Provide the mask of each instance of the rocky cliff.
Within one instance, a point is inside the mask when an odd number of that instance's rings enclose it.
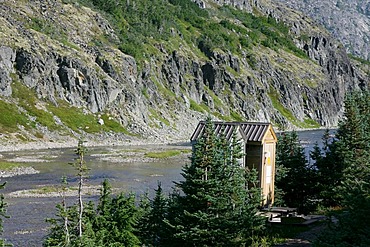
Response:
[[[347,51],[355,55],[364,59],[370,60],[370,2],[366,0],[316,0],[310,1],[298,0],[274,0],[286,4],[290,7],[301,11],[327,28],[334,37],[340,40],[344,45]]]
[[[269,30],[285,23],[294,46],[274,32],[275,38],[269,39],[269,31],[261,27],[258,38],[252,39],[252,27],[241,25],[241,21],[233,16],[210,16],[215,23],[227,25],[228,29],[221,29],[241,40],[234,50],[223,47],[211,49],[202,42],[186,39],[187,35],[199,35],[200,30],[186,23],[187,29],[170,27],[168,40],[156,40],[149,36],[144,43],[148,53],[144,53],[140,59],[125,54],[118,46],[122,41],[115,25],[110,23],[109,18],[92,5],[86,7],[77,1],[46,0],[34,1],[9,1],[0,4],[0,105],[3,114],[0,118],[3,139],[55,141],[62,138],[78,137],[82,134],[103,138],[126,138],[143,137],[161,141],[188,139],[199,120],[209,115],[224,121],[270,121],[276,126],[282,128],[294,128],[331,127],[336,125],[341,114],[344,94],[353,89],[368,88],[368,76],[346,56],[345,49],[324,30],[316,26],[310,19],[279,4],[275,5],[268,1],[195,1],[201,7],[215,15],[233,10],[219,7],[229,3],[270,23]],[[250,41],[247,46],[243,46],[242,37]],[[278,45],[287,43],[289,48]]]

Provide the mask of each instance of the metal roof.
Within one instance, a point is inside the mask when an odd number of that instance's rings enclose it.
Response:
[[[232,136],[234,130],[239,130],[244,140],[248,142],[262,142],[265,135],[269,128],[271,124],[269,123],[247,122],[212,122],[214,126],[216,136],[223,135],[229,140]],[[196,140],[203,135],[204,130],[206,122],[204,121],[200,121],[190,140],[192,142]]]

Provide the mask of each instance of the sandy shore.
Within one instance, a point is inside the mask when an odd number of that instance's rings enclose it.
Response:
[[[77,187],[68,187],[65,192],[64,191],[63,193],[61,188],[53,188],[57,191],[47,192],[43,192],[42,188],[38,189],[20,190],[9,193],[7,195],[8,198],[16,198],[43,197],[62,197],[64,193],[64,197],[74,197],[78,195],[78,192]],[[85,185],[87,186],[84,186],[82,191],[82,195],[99,195],[100,193],[101,186],[93,186],[89,185],[89,186]]]
[[[0,170],[0,178],[10,177],[27,174],[36,174],[40,172],[32,167],[28,167],[20,166],[7,171],[4,171]]]
[[[78,143],[78,139],[72,138],[67,138],[69,139],[60,140],[56,142],[50,141],[45,141],[23,142],[0,142],[0,153],[3,152],[13,151],[28,150],[52,149],[57,148],[70,148],[77,147]],[[131,139],[107,138],[102,139],[88,139],[84,142],[86,147],[112,146],[129,146],[152,145],[161,145],[178,143],[183,142],[188,142],[189,140],[180,139],[178,140],[172,140],[138,139]]]
[[[25,142],[8,141],[0,140],[0,161],[2,156],[1,152],[10,152],[28,150],[56,149],[61,148],[76,148],[78,144],[78,139],[70,137],[71,138],[65,138],[56,142],[39,140],[41,141]],[[147,140],[135,138],[128,139],[126,138],[117,138],[117,135],[110,138],[96,138],[96,137],[85,140],[85,147],[95,147],[134,146],[157,145],[176,144],[174,143],[186,142],[186,140]],[[34,156],[24,156],[6,160],[4,161],[19,163],[20,165],[10,170],[0,170],[0,178],[17,176],[20,175],[40,173],[39,171],[26,165],[21,165],[22,164],[30,162],[49,162],[42,157]],[[116,161],[122,162],[122,157],[113,157],[101,157],[101,159],[108,159],[111,161],[115,161],[115,159],[120,159]],[[145,157],[130,157],[135,160],[130,160],[130,162],[138,161],[142,162]]]

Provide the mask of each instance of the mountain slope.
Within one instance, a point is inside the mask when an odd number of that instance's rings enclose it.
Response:
[[[343,43],[347,50],[349,52],[364,59],[370,60],[370,2],[366,0],[316,0],[310,1],[298,0],[274,0],[286,4],[290,7],[301,11],[309,16],[323,25],[338,39]]]
[[[52,141],[62,138],[78,137],[82,134],[102,137],[132,138],[136,136],[163,140],[188,139],[198,121],[210,115],[225,121],[271,121],[280,128],[335,126],[341,113],[344,94],[349,90],[368,87],[367,75],[350,61],[341,45],[310,20],[282,6],[274,6],[268,1],[241,1],[238,7],[244,10],[235,9],[213,1],[199,1],[195,4],[189,1],[171,0],[129,1],[124,5],[116,5],[117,1],[86,0],[82,2],[76,1],[32,1],[5,1],[0,7],[0,90],[2,115],[0,123],[4,141],[15,137],[21,140],[45,140]]]

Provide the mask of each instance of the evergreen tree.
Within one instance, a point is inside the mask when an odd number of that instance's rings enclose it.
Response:
[[[51,225],[49,232],[43,243],[44,246],[89,246],[90,240],[83,233],[84,207],[84,203],[82,197],[83,182],[86,176],[88,169],[85,162],[84,157],[87,150],[84,145],[81,138],[75,151],[76,156],[75,163],[70,164],[75,167],[77,171],[78,185],[77,195],[78,199],[78,203],[68,207],[64,194],[67,185],[66,178],[63,178],[62,183],[63,184],[62,191],[62,200],[61,204],[57,204],[57,218],[46,219]]]
[[[370,111],[370,91],[364,91],[362,92],[354,92],[348,95],[345,100],[345,107],[344,118],[339,127],[336,137],[338,140],[336,146],[336,153],[343,165],[342,183],[339,189],[342,199],[342,204],[346,213],[336,214],[336,218],[340,221],[336,224],[330,224],[330,228],[317,241],[317,246],[370,246],[370,227],[366,218],[370,213]]]
[[[140,242],[136,235],[134,234],[135,230],[137,214],[137,208],[135,204],[135,198],[133,194],[127,195],[121,193],[116,196],[111,195],[111,189],[109,183],[105,180],[102,185],[102,187],[98,205],[91,201],[84,205],[84,209],[82,217],[83,234],[80,238],[78,229],[79,221],[79,213],[77,203],[65,209],[61,204],[57,205],[58,211],[57,218],[47,220],[52,226],[44,242],[44,246],[87,246],[92,247],[119,246],[126,247],[139,246]],[[65,240],[66,238],[65,223],[66,214],[68,218],[69,244]]]
[[[7,204],[8,203],[4,202],[4,195],[2,194],[0,194],[0,235],[3,231],[3,218],[7,218],[10,217],[6,215],[6,210]],[[0,246],[13,246],[10,244],[6,244],[4,239],[0,239]],[[4,189],[6,182],[2,183],[4,184],[0,184],[0,189]]]
[[[141,202],[140,207],[143,213],[140,218],[138,228],[138,235],[140,236],[141,242],[147,246],[164,246],[168,238],[169,233],[167,229],[167,225],[164,221],[167,219],[168,207],[168,200],[163,194],[161,183],[158,183],[158,187],[155,191],[155,196],[152,200],[146,199]]]
[[[182,174],[185,180],[176,184],[181,192],[172,194],[168,220],[168,224],[172,226],[174,239],[172,241],[173,246],[237,246],[250,245],[263,228],[264,224],[263,219],[256,215],[262,199],[260,189],[248,185],[256,183],[255,176],[250,181],[252,172],[248,171],[239,164],[238,160],[242,157],[241,148],[234,133],[231,143],[221,136],[215,136],[213,124],[207,120],[203,135],[194,146],[190,164],[185,166]]]
[[[71,206],[66,208],[61,204],[56,204],[57,211],[56,218],[51,218],[45,219],[51,226],[46,237],[44,241],[43,246],[66,246],[64,247],[71,246],[79,246],[75,244],[78,238],[78,232],[76,231],[78,223],[78,210],[76,205]],[[68,230],[68,235],[66,230],[65,221],[66,218],[68,218],[67,228]]]
[[[355,208],[357,203],[361,203],[357,200],[365,200],[370,194],[370,188],[369,184],[370,178],[370,100],[370,91],[365,91],[363,92],[354,92],[347,96],[345,102],[345,119],[340,124],[337,135],[338,141],[338,149],[337,154],[343,162],[344,166],[342,187],[343,199],[343,204],[348,207]]]
[[[282,199],[285,205],[291,207],[296,207],[300,213],[307,213],[315,209],[315,204],[314,202],[317,196],[317,183],[316,172],[313,166],[308,163],[305,156],[304,150],[299,141],[297,133],[293,131],[289,133],[283,133],[279,138],[277,146],[277,152],[276,163],[277,167],[276,178],[276,184],[277,189],[282,191]]]
[[[88,170],[84,158],[84,156],[87,150],[85,146],[83,145],[83,141],[80,139],[78,143],[78,147],[75,151],[76,156],[77,155],[75,166],[78,172],[77,176],[78,178],[78,235],[81,239],[83,233],[82,226],[83,205],[82,192],[83,185],[84,179]]]
[[[135,204],[135,196],[132,194],[126,195],[121,193],[116,196],[109,196],[108,200],[104,200],[104,194],[101,195],[97,211],[92,224],[92,229],[95,235],[95,245],[98,246],[139,246],[140,242],[138,238],[134,233],[137,219],[137,208]]]
[[[350,179],[354,176],[357,178],[362,179],[367,176],[369,169],[368,164],[370,148],[370,91],[366,91],[364,92],[355,92],[347,96],[345,102],[345,120],[341,122],[336,136],[338,139],[338,154],[344,162],[346,176],[352,176]]]
[[[338,193],[338,189],[341,184],[342,180],[343,172],[343,162],[337,154],[337,141],[329,136],[329,130],[326,130],[322,138],[323,142],[323,146],[321,149],[316,143],[310,154],[311,159],[314,161],[314,165],[317,170],[318,190],[318,196],[321,200],[321,205],[325,207],[334,207],[340,205],[340,194]]]
[[[91,201],[87,203],[82,201],[82,192],[83,182],[87,169],[84,160],[85,149],[82,142],[79,143],[76,153],[78,157],[76,164],[78,172],[78,202],[68,207],[64,196],[62,196],[62,203],[57,205],[57,213],[56,218],[46,220],[52,225],[43,243],[44,246],[62,246],[79,247],[84,246],[88,247],[123,246],[128,247],[140,245],[140,241],[134,233],[137,219],[137,208],[135,204],[135,198],[133,194],[127,195],[121,193],[116,196],[111,196],[111,188],[107,180],[103,181],[98,205]],[[66,189],[65,182],[62,191]]]

